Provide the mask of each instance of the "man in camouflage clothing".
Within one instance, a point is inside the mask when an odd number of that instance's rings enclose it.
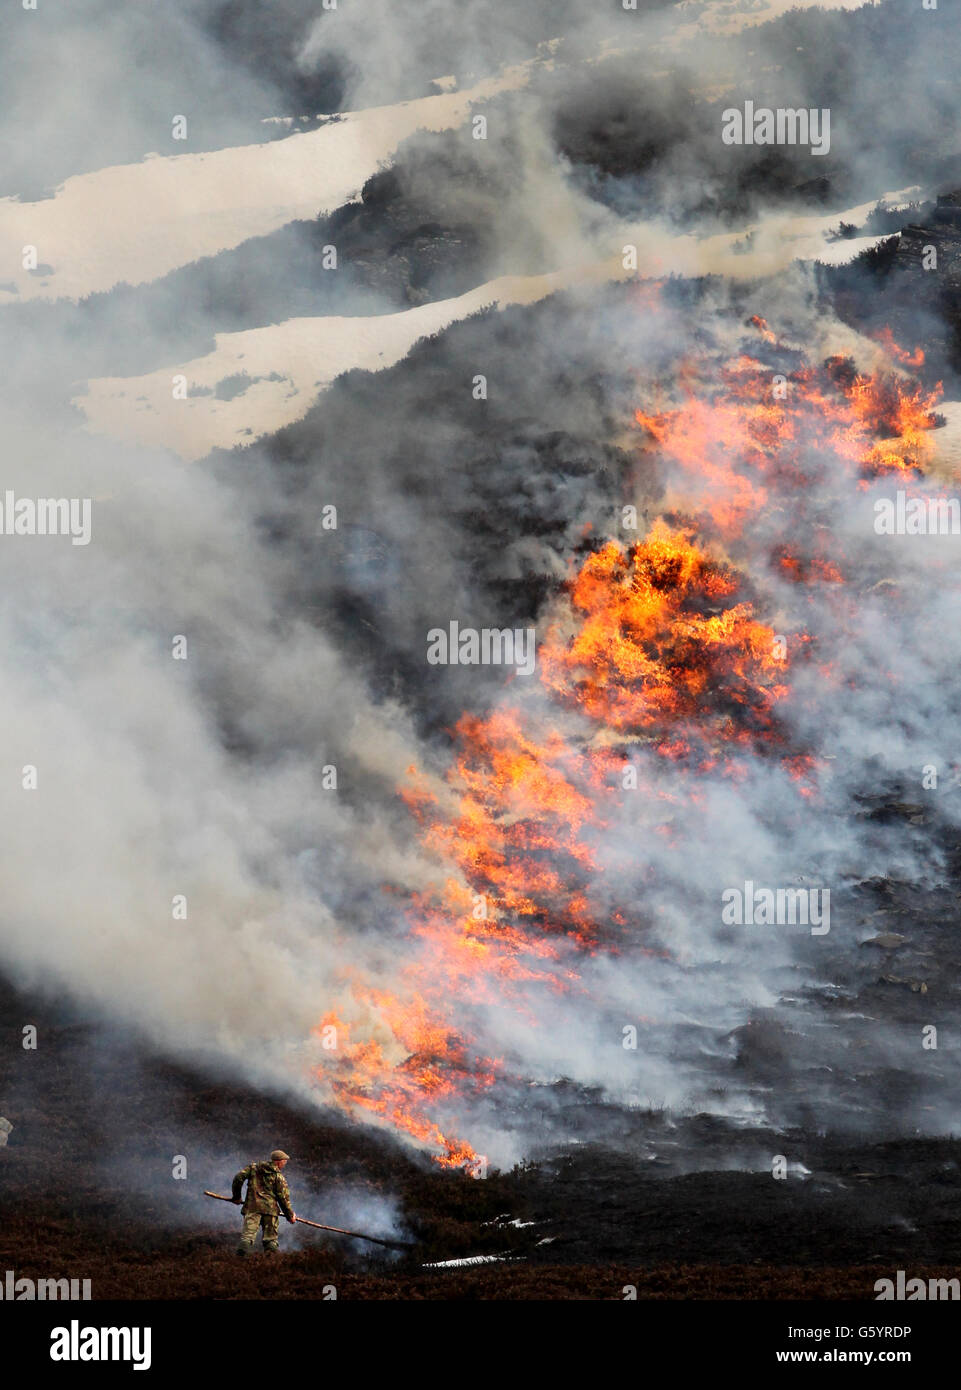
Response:
[[[291,1207],[289,1188],[282,1172],[290,1157],[280,1149],[272,1151],[269,1161],[250,1164],[233,1178],[232,1201],[240,1205],[242,1185],[247,1181],[247,1190],[243,1205],[243,1228],[237,1254],[248,1255],[253,1253],[258,1228],[262,1228],[264,1253],[277,1253],[279,1249],[279,1218],[280,1212],[293,1224],[297,1219]]]

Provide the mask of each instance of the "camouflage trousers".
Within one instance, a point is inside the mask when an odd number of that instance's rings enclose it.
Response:
[[[243,1213],[243,1226],[240,1242],[236,1250],[238,1254],[247,1255],[253,1253],[258,1229],[262,1227],[263,1233],[263,1249],[265,1253],[276,1253],[279,1249],[279,1216],[252,1211]]]

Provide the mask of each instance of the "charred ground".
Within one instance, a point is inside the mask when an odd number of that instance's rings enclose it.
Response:
[[[95,1298],[320,1298],[330,1284],[343,1299],[619,1299],[624,1285],[635,1284],[642,1298],[871,1298],[874,1281],[900,1268],[947,1277],[961,1269],[961,1140],[908,1137],[874,1145],[792,1131],[739,1130],[705,1115],[681,1122],[642,1107],[609,1115],[610,1143],[578,1141],[578,1116],[595,1131],[601,1102],[588,1092],[566,1095],[571,1140],[533,1161],[479,1180],[444,1171],[371,1130],[278,1101],[249,1087],[159,1060],[139,1039],[3,983],[0,1107],[15,1127],[0,1157],[1,1266],[27,1276],[90,1278]],[[399,1235],[413,1244],[407,1254],[371,1254],[359,1243],[313,1231],[296,1242],[285,1224],[283,1259],[240,1261],[233,1253],[237,1213],[199,1198],[203,1187],[227,1190],[233,1169],[280,1142],[295,1156],[291,1177],[298,1210],[324,1221],[323,1198],[343,1185],[399,1201]],[[485,1255],[502,1256],[502,1262],[436,1270],[428,1263]],[[784,1182],[771,1179],[770,1155],[785,1154],[792,1168]],[[25,1021],[39,1028],[36,1051],[21,1047]],[[171,1178],[175,1154],[187,1158],[188,1179]]]

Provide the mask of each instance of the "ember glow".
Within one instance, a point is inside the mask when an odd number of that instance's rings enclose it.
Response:
[[[451,732],[450,764],[439,779],[412,768],[400,793],[414,820],[421,848],[438,866],[436,880],[410,896],[405,908],[406,962],[389,990],[351,977],[346,1017],[327,1015],[340,1040],[316,1071],[346,1112],[371,1116],[435,1151],[438,1163],[470,1167],[478,1155],[449,1126],[463,1104],[510,1081],[502,1060],[487,1056],[464,1023],[474,1009],[509,1006],[531,1028],[538,1027],[538,1000],[546,992],[555,1002],[580,995],[584,961],[599,954],[652,951],[642,912],[629,903],[613,906],[603,887],[614,853],[606,835],[623,795],[620,776],[634,750],[643,750],[651,781],[641,792],[648,807],[671,801],[657,779],[658,762],[682,776],[691,808],[699,803],[701,779],[716,773],[738,784],[753,759],[781,769],[798,800],[798,814],[817,797],[820,764],[813,752],[793,742],[780,715],[796,672],[810,666],[829,685],[833,670],[803,625],[810,594],[849,596],[844,555],[832,553],[825,528],[812,526],[798,539],[796,518],[842,485],[855,491],[881,474],[921,474],[931,456],[936,397],[904,374],[916,357],[886,344],[897,364],[870,376],[838,356],[815,367],[781,345],[763,318],[749,320],[773,362],[742,352],[719,364],[686,362],[676,376],[678,403],[669,410],[636,413],[640,451],[653,454],[668,483],[668,504],[640,540],[601,539],[573,567],[542,628],[537,698],[515,697],[486,715],[465,714]],[[763,507],[782,519],[781,529],[754,536],[754,520]],[[672,804],[653,832],[670,840]],[[789,587],[766,593],[764,574]]]

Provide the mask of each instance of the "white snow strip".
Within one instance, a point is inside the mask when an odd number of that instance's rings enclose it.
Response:
[[[481,1256],[469,1257],[440,1262],[423,1264],[422,1268],[433,1269],[438,1269],[470,1266],[496,1262],[505,1262],[508,1256],[482,1255]]]
[[[326,214],[358,196],[365,182],[393,155],[400,143],[419,129],[435,132],[454,128],[466,121],[472,105],[526,84],[536,62],[531,60],[466,89],[351,113],[314,131],[271,142],[196,154],[154,155],[137,164],[115,166],[67,179],[52,198],[26,204],[12,198],[0,199],[0,304],[30,299],[79,298],[126,282],[132,285],[148,282],[189,263],[274,231],[293,220]],[[23,269],[26,247],[36,248],[37,270]]]
[[[247,443],[302,418],[318,396],[336,376],[355,368],[377,370],[395,365],[416,342],[485,307],[534,302],[579,279],[606,279],[609,273],[593,267],[579,277],[564,273],[526,277],[503,277],[458,297],[383,316],[297,318],[277,325],[217,336],[215,350],[206,356],[140,377],[92,379],[87,395],[73,398],[93,431],[143,445],[171,448],[186,459],[198,459],[217,447],[228,448]],[[207,394],[174,399],[174,377],[186,376],[188,391],[213,392],[222,381],[245,373],[252,381],[246,389],[227,400]]]
[[[291,319],[275,325],[216,336],[213,353],[141,376],[92,379],[73,403],[84,413],[89,430],[130,443],[171,449],[186,459],[201,459],[213,449],[248,444],[304,417],[322,391],[339,375],[352,369],[379,370],[396,364],[419,341],[484,308],[532,303],[565,288],[632,278],[636,272],[623,267],[623,244],[636,244],[640,276],[719,274],[740,277],[770,275],[801,258],[841,263],[884,238],[873,237],[825,242],[824,234],[842,221],[859,224],[875,206],[873,202],[832,215],[772,215],[739,232],[703,238],[677,235],[653,223],[622,228],[614,239],[619,251],[609,258],[536,276],[503,276],[460,296],[387,315],[359,317],[329,316]],[[186,378],[187,398],[175,398],[176,377]],[[230,382],[224,400],[214,394],[223,382]]]
[[[473,105],[526,85],[536,67],[553,66],[553,42],[533,58],[459,91],[452,75],[435,80],[436,95],[340,115],[318,129],[271,142],[195,154],[149,155],[140,163],[110,167],[67,179],[52,198],[26,203],[14,198],[0,199],[0,304],[36,299],[77,299],[124,284],[142,285],[194,261],[270,233],[292,221],[325,214],[357,198],[366,180],[393,156],[400,143],[419,129],[434,132],[455,128],[467,119]],[[693,24],[681,24],[672,39],[683,43],[689,30],[715,32],[759,23],[795,5],[798,0],[758,0],[757,7],[745,11],[741,0],[689,1]],[[826,8],[855,8],[862,0],[821,0]],[[606,50],[597,55],[600,62],[621,50]],[[677,7],[684,14],[688,0]]]

